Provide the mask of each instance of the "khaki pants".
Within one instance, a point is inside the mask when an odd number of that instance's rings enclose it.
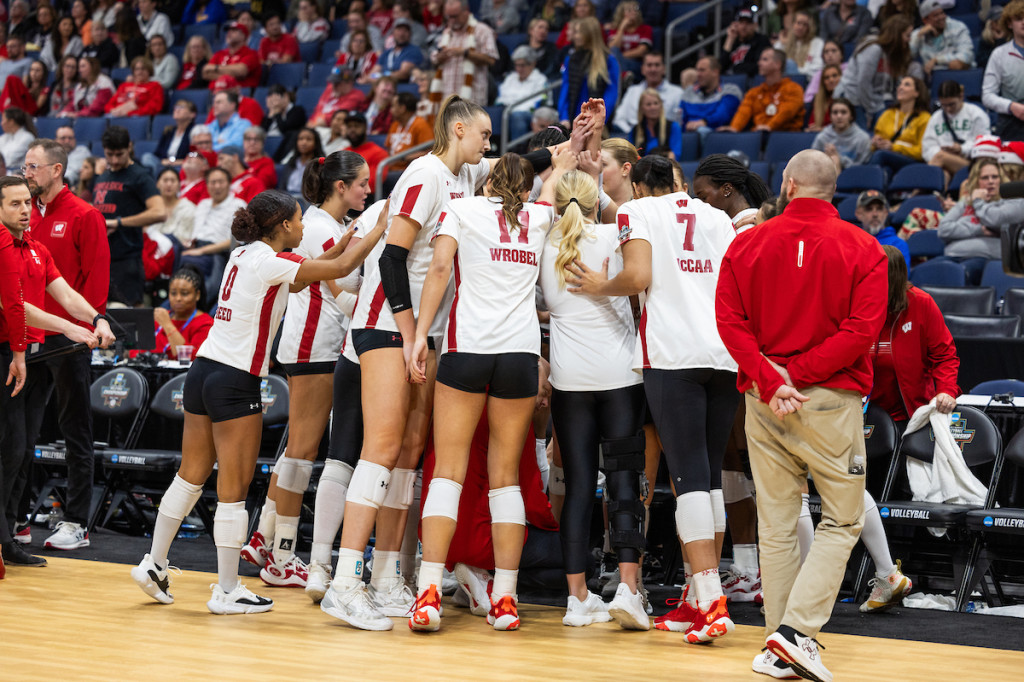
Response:
[[[831,615],[852,547],[859,539],[864,519],[863,496],[865,485],[863,424],[861,399],[855,392],[813,387],[801,391],[810,398],[801,410],[780,420],[768,406],[748,392],[745,397],[746,413],[745,427],[754,482],[756,487],[761,571],[767,634],[771,634],[783,623],[810,637],[815,637]],[[809,472],[822,499],[822,516],[810,551],[802,567],[796,529],[801,507],[801,489]],[[849,472],[859,454],[860,473]]]

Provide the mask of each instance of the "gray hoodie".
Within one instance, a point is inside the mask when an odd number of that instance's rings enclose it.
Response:
[[[812,145],[813,149],[823,151],[827,144],[833,144],[839,153],[843,169],[855,165],[860,165],[868,162],[871,156],[871,137],[854,122],[842,133],[837,132],[832,125],[826,126],[815,138]]]
[[[889,72],[879,68],[879,63],[883,58],[882,49],[876,42],[872,42],[855,53],[848,62],[833,97],[846,97],[856,106],[864,109],[870,114],[875,114],[885,109],[887,102],[893,99],[895,85]],[[908,68],[908,75],[923,78],[924,74],[920,64],[913,61]]]
[[[1003,199],[989,202],[981,199],[970,201],[960,201],[941,219],[938,228],[938,235],[946,244],[944,255],[955,258],[981,257],[991,259],[999,259],[1001,255],[1001,240],[999,236],[987,236],[983,234],[983,227],[998,233],[1004,228],[1024,221],[1024,199]]]

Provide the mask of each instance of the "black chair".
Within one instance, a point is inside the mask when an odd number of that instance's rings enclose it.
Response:
[[[995,305],[995,289],[991,287],[935,287],[927,286],[920,288],[934,299],[940,310],[944,314],[992,315]]]
[[[1019,335],[1021,324],[1021,318],[1016,315],[978,315],[956,314],[944,314],[944,319],[951,334],[955,337],[986,337],[1011,338]]]
[[[1003,302],[1001,313],[1005,315],[1016,315],[1024,318],[1024,288],[1007,288],[1004,294]]]

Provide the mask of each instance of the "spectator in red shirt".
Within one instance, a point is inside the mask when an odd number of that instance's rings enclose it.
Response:
[[[102,71],[100,63],[95,57],[81,57],[79,61],[79,83],[75,86],[74,95],[74,112],[66,114],[70,117],[97,117],[103,115],[106,103],[114,96],[115,88],[113,81]]]
[[[264,112],[257,100],[242,94],[239,82],[233,76],[220,76],[210,85],[211,95],[211,102],[215,95],[221,92],[232,92],[238,95],[239,102],[237,110],[240,117],[251,122],[253,126],[258,126],[263,122]],[[206,120],[207,124],[213,123],[215,116],[212,106]]]
[[[196,353],[206,339],[213,324],[213,318],[198,308],[203,306],[203,279],[197,269],[190,265],[184,265],[172,275],[169,285],[168,308],[158,307],[154,309],[154,321],[156,329],[155,351],[177,360],[177,346],[192,346],[191,360],[195,358]]]
[[[266,131],[262,128],[255,126],[245,131],[243,135],[244,162],[248,167],[252,175],[260,179],[267,189],[276,188],[278,179],[274,162],[265,152]]]
[[[248,203],[259,193],[267,189],[262,180],[254,176],[243,160],[244,152],[239,146],[229,145],[221,149],[218,154],[218,166],[227,171],[231,179],[230,188],[233,195]]]
[[[208,81],[214,81],[222,75],[229,75],[235,78],[242,87],[250,88],[259,86],[261,71],[260,56],[245,44],[249,37],[248,28],[237,22],[229,22],[225,27],[225,39],[226,47],[214,54],[202,71],[202,77]]]
[[[292,63],[302,61],[298,42],[293,35],[285,31],[282,19],[278,14],[271,14],[264,22],[265,37],[261,39],[258,52],[261,62],[268,67],[274,64]]]
[[[644,56],[653,49],[653,31],[651,27],[643,23],[643,18],[639,4],[633,0],[625,0],[617,6],[611,22],[605,25],[605,40],[611,50],[620,61],[623,71],[640,72],[641,64]]]
[[[372,192],[375,187],[377,168],[380,162],[387,158],[388,152],[383,148],[371,141],[367,141],[367,122],[365,116],[354,112],[347,117],[345,125],[345,136],[351,144],[351,151],[355,152],[364,158],[369,166],[370,176],[369,184]]]
[[[596,9],[591,0],[576,0],[572,7],[572,12],[570,18],[563,27],[555,43],[557,50],[563,50],[572,45],[573,41],[570,32],[570,28],[571,20],[589,17],[597,18]]]
[[[209,196],[205,180],[205,174],[211,168],[217,165],[218,155],[210,149],[196,149],[194,145],[192,149],[188,154],[182,165],[182,181],[180,197],[197,205],[202,200]]]
[[[366,109],[368,102],[366,95],[354,87],[354,77],[351,71],[335,71],[328,77],[328,84],[325,88],[308,122],[309,127],[328,126],[333,115],[338,109],[361,111]]]
[[[212,57],[212,51],[210,45],[204,37],[197,35],[193,35],[186,45],[180,78],[176,89],[207,89],[207,81],[203,76],[203,71]]]
[[[132,79],[121,84],[118,88],[113,98],[107,102],[104,110],[108,115],[116,117],[127,116],[149,116],[160,113],[163,109],[164,99],[164,90],[160,83],[153,80],[154,68],[152,61],[146,57],[139,56],[131,61]]]

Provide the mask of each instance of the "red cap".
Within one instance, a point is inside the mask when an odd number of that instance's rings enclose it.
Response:
[[[197,149],[194,145],[190,147],[189,156],[198,156],[204,158],[207,162],[210,168],[217,166],[218,161],[218,157],[217,153],[211,150],[203,150]]]
[[[229,30],[234,29],[242,31],[248,40],[250,35],[250,31],[245,25],[241,23],[236,21],[232,21],[225,25],[225,30]]]
[[[232,75],[221,75],[210,84],[210,91],[218,92],[232,88],[240,87],[238,82]]]

